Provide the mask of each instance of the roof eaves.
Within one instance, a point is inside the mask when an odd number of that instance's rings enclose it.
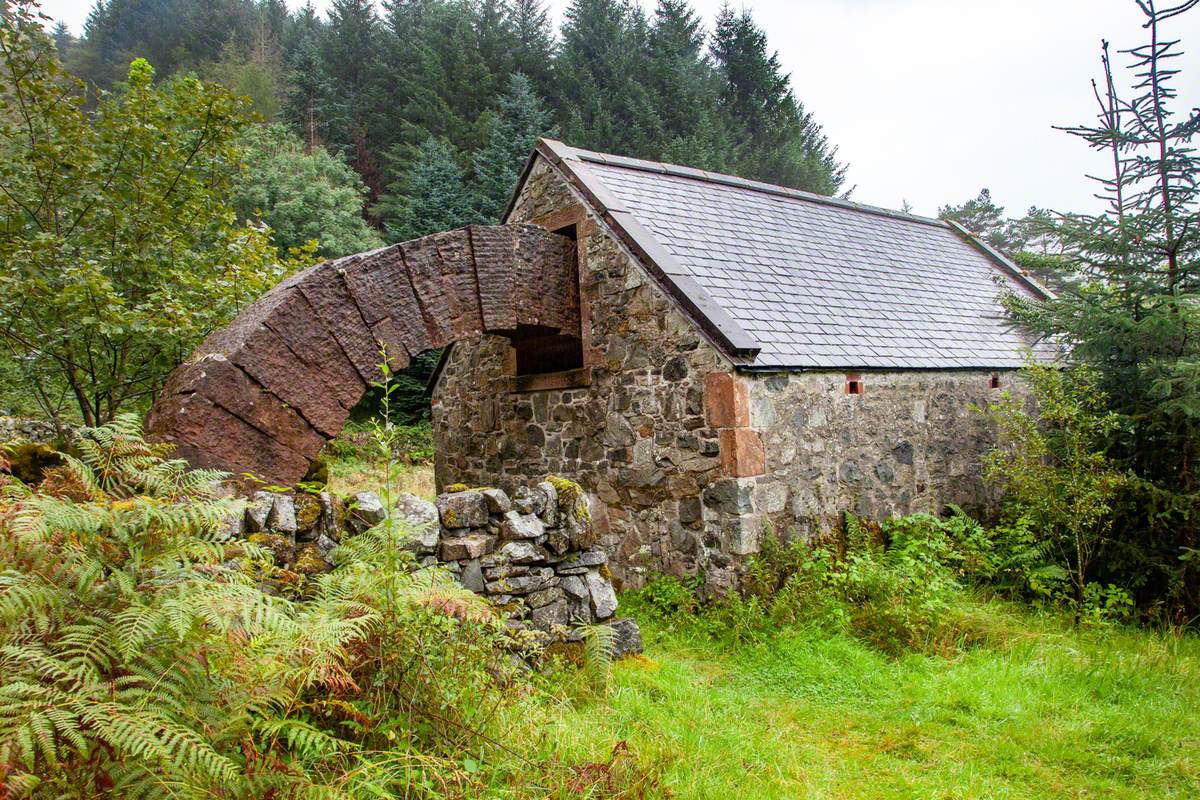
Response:
[[[1006,272],[1045,299],[1054,299],[1054,292],[1034,278],[1029,272],[1018,265],[1001,252],[973,234],[959,223],[953,220],[945,220],[949,227],[968,243],[986,255],[997,264]]]
[[[745,358],[752,357],[760,351],[760,346],[725,309],[720,306],[692,275],[624,206],[588,168],[576,150],[554,140],[541,139],[535,149],[554,164],[589,201],[595,210],[656,278],[687,311],[698,324],[734,356]],[[631,162],[637,160],[605,155],[603,158]],[[599,158],[593,157],[592,162],[601,163]]]

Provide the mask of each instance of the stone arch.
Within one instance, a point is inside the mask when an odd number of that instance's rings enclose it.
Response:
[[[272,483],[291,485],[302,479],[327,439],[337,435],[369,386],[380,379],[381,347],[393,370],[403,369],[418,354],[468,336],[487,333],[516,339],[527,334],[560,333],[579,336],[580,326],[578,283],[574,241],[532,225],[470,226],[319,264],[284,280],[210,337],[169,377],[147,420],[147,432],[155,439],[175,444],[177,453],[195,465],[253,474]]]

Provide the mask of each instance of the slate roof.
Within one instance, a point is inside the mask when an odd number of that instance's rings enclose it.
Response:
[[[1027,340],[1010,326],[998,302],[1001,277],[1014,291],[1044,297],[1046,291],[1003,256],[950,223],[687,168],[588,152],[543,139],[537,150],[555,164],[703,327],[747,367],[755,369],[834,368],[895,369],[1018,368]]]

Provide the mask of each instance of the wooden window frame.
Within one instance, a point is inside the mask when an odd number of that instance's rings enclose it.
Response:
[[[521,393],[559,389],[582,388],[592,384],[592,367],[597,359],[592,347],[589,306],[585,287],[587,274],[586,239],[597,230],[597,225],[592,221],[583,205],[578,204],[533,219],[528,222],[553,232],[575,226],[576,244],[577,285],[582,353],[582,367],[559,372],[525,375],[517,375],[517,355],[515,346],[511,344],[506,348],[503,368],[509,384],[509,393]]]

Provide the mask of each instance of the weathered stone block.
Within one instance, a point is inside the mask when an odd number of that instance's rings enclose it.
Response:
[[[545,534],[545,525],[537,516],[530,514],[521,514],[516,511],[511,511],[505,514],[501,527],[501,536],[506,539],[535,539]]]
[[[268,492],[261,491],[255,493],[246,507],[245,516],[245,526],[247,531],[251,533],[266,531],[267,521],[274,503],[274,495]]]
[[[529,564],[542,560],[542,554],[534,544],[527,540],[509,541],[500,548],[497,554],[514,564]]]
[[[733,428],[750,426],[749,385],[739,376],[725,371],[706,375],[704,393],[705,419],[710,426],[718,428]]]
[[[643,646],[640,628],[635,620],[631,618],[618,618],[605,623],[613,630],[612,657],[618,659],[642,653]]]
[[[569,620],[569,607],[565,599],[559,599],[551,603],[531,610],[530,615],[530,621],[536,627],[543,630],[548,630],[557,625],[566,625]]]
[[[459,581],[465,589],[478,593],[484,593],[486,584],[479,559],[472,559],[463,566],[459,576]]]
[[[592,569],[586,575],[585,580],[588,586],[593,614],[597,620],[603,620],[609,618],[615,613],[617,606],[617,599],[611,582],[602,576],[598,569]]]
[[[488,521],[488,507],[487,500],[481,491],[464,491],[440,495],[437,500],[437,508],[443,525],[449,528],[477,528],[485,526]]]
[[[513,507],[510,498],[503,490],[494,488],[490,488],[480,491],[486,501],[489,513],[494,514],[505,514]]]
[[[441,543],[441,551],[440,556],[443,561],[456,561],[466,559],[475,559],[489,554],[495,550],[496,538],[482,534],[473,534],[461,537],[443,539]]]
[[[297,529],[296,507],[293,499],[289,496],[283,494],[274,496],[274,501],[267,519],[267,528],[273,531],[292,536],[296,535]]]
[[[383,522],[386,516],[385,509],[378,495],[373,492],[368,491],[356,493],[352,496],[348,511],[347,524],[354,533],[361,533]]]

